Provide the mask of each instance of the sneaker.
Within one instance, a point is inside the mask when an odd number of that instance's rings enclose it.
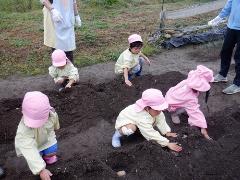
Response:
[[[123,136],[118,132],[120,131],[116,130],[112,138],[112,146],[115,148],[121,147],[120,137]]]
[[[222,92],[226,94],[230,94],[228,95],[234,94],[240,92],[240,86],[238,86],[234,84],[231,85],[223,90]]]
[[[3,168],[0,167],[0,178],[4,176],[4,172]]]
[[[227,82],[227,80],[228,82],[227,77],[223,77],[222,75],[218,74],[214,76],[214,78],[213,82]]]

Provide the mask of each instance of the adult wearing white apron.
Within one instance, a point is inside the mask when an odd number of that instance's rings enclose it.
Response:
[[[73,61],[73,52],[76,48],[75,38],[74,25],[76,20],[76,24],[79,28],[81,25],[81,20],[79,14],[78,16],[78,12],[76,0],[41,0],[45,7],[43,10],[44,16],[44,44],[47,46],[52,47],[52,50],[59,49],[64,50],[69,60]],[[49,17],[51,14],[51,18]]]

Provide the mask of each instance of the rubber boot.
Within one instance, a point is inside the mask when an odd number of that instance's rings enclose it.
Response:
[[[172,114],[171,117],[173,123],[176,124],[180,124],[180,119],[178,115],[176,114]]]
[[[123,136],[118,132],[120,131],[116,130],[112,138],[112,146],[115,148],[121,147],[120,137]]]
[[[52,155],[54,156],[47,156],[43,157],[43,158],[47,165],[48,164],[54,164],[54,163],[58,161],[56,160],[58,160],[56,155]]]

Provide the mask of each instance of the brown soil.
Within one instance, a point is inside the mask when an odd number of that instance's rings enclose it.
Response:
[[[16,157],[13,142],[17,126],[21,116],[21,104],[23,95],[27,90],[38,89],[49,95],[51,104],[59,114],[61,128],[57,133],[59,148],[59,161],[54,165],[46,167],[54,174],[52,179],[118,179],[116,172],[120,170],[126,171],[125,179],[158,179],[167,180],[171,179],[194,180],[216,179],[233,180],[239,179],[240,171],[240,135],[239,131],[240,125],[240,100],[239,95],[226,96],[220,92],[227,84],[214,84],[211,93],[208,104],[209,112],[204,101],[204,95],[199,96],[201,107],[207,118],[209,133],[215,141],[207,141],[200,134],[198,129],[187,125],[187,115],[181,115],[182,124],[176,126],[171,123],[169,113],[165,112],[167,120],[173,131],[180,135],[171,141],[176,141],[182,145],[183,150],[180,154],[175,154],[153,142],[146,141],[140,134],[136,133],[130,137],[122,139],[122,147],[114,150],[111,145],[111,137],[114,131],[114,122],[119,112],[126,106],[135,102],[141,95],[142,91],[150,87],[160,89],[164,93],[170,88],[186,77],[187,72],[196,66],[199,62],[217,71],[219,61],[212,61],[212,56],[208,61],[203,49],[207,54],[212,49],[195,46],[166,52],[152,58],[152,67],[145,67],[144,75],[133,80],[134,87],[128,88],[119,79],[114,77],[108,70],[112,69],[113,63],[92,66],[81,70],[80,74],[82,82],[70,91],[60,94],[50,86],[45,86],[49,81],[48,77],[13,78],[7,92],[0,92],[4,99],[0,99],[0,154],[0,163],[7,171],[6,179],[35,179],[39,178],[32,175],[24,159]],[[34,80],[39,80],[33,88],[29,87]],[[0,87],[5,85],[6,81],[0,81]],[[234,74],[232,68],[230,74],[230,80]]]

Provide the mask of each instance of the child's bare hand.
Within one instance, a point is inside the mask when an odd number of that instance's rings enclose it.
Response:
[[[128,86],[132,86],[132,84],[129,80],[125,80],[125,82]]]
[[[71,84],[69,83],[64,87],[67,88],[71,88]]]
[[[146,61],[149,66],[150,66],[151,62],[147,57]]]
[[[51,180],[50,176],[52,176],[52,174],[48,169],[44,169],[40,172],[40,176],[41,180]]]
[[[172,150],[178,152],[182,151],[182,147],[178,145],[176,144],[178,143],[168,143],[167,147]]]
[[[168,132],[167,134],[166,132],[166,136],[169,137],[177,137],[178,136],[177,133]]]
[[[62,84],[64,80],[64,78],[61,78],[57,80],[54,82],[57,84]]]

